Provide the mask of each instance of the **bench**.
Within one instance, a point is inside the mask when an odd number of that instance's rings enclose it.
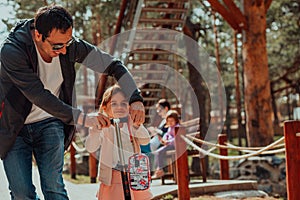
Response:
[[[206,182],[206,166],[204,158],[201,156],[199,151],[195,150],[188,146],[187,151],[187,155],[192,158],[192,163],[189,167],[189,177],[202,177],[203,182]],[[167,152],[167,157],[166,159],[167,165],[164,169],[165,173],[161,178],[162,183],[164,186],[166,178],[167,179],[171,179],[170,178],[176,183],[177,183],[176,176],[176,169],[175,154],[175,150],[173,150]],[[195,118],[187,121],[181,122],[181,126],[185,127],[185,134],[188,135],[195,136],[199,137],[200,133],[200,127],[199,118]]]

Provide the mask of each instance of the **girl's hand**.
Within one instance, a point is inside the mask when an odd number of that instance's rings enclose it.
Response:
[[[168,141],[162,139],[161,142],[161,144],[166,145],[170,144],[169,143]]]

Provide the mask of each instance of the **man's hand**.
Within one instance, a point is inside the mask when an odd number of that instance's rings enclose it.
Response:
[[[90,113],[86,114],[85,118],[85,120],[83,120],[84,118],[84,116],[85,114],[82,113],[79,118],[81,122],[81,124],[85,127],[87,127],[95,129],[99,129],[103,127],[109,127],[111,123],[110,124],[110,119],[105,115],[101,113]],[[84,125],[83,122],[84,121]]]
[[[100,125],[100,128],[105,127],[109,127],[111,125],[110,118],[107,116],[101,113],[96,113],[98,114],[97,117],[99,123],[98,127],[98,129]]]
[[[130,106],[130,114],[133,121],[133,123],[135,126],[139,126],[144,123],[145,119],[145,110],[144,106],[142,102],[137,101],[137,102],[132,103]]]

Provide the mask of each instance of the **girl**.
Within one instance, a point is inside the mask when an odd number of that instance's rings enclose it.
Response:
[[[179,116],[178,112],[174,110],[171,110],[167,112],[166,117],[166,125],[168,126],[168,130],[167,131],[161,139],[160,142],[163,146],[159,148],[154,152],[156,164],[157,164],[157,168],[152,179],[161,178],[164,174],[163,168],[165,165],[165,160],[166,152],[169,150],[174,150],[175,148],[175,143],[174,145],[175,139],[175,127],[178,127],[180,124]]]
[[[110,127],[101,129],[101,130],[90,129],[89,134],[86,140],[86,149],[90,152],[94,152],[101,146],[99,161],[99,174],[98,178],[100,182],[99,190],[97,196],[99,200],[107,200],[124,199],[124,195],[121,174],[117,169],[119,160],[118,150],[116,137],[115,128],[112,124]],[[128,99],[123,91],[118,85],[114,85],[105,91],[102,102],[100,106],[100,112],[104,112],[109,118],[121,118],[128,117],[128,123],[120,123],[120,129],[124,155],[126,164],[128,164],[128,158],[135,153],[140,153],[140,145],[148,144],[150,140],[149,134],[146,128],[142,125],[138,126],[132,122],[129,113],[129,104]],[[152,198],[152,195],[149,189],[142,191],[131,191],[131,198],[134,200],[147,200]]]

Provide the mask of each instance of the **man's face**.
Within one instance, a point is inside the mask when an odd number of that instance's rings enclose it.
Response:
[[[71,27],[64,33],[57,29],[53,29],[47,38],[43,41],[42,40],[42,34],[38,33],[37,29],[35,32],[35,38],[38,49],[42,57],[46,60],[57,56],[60,54],[66,54],[67,50],[66,48],[73,42],[72,33],[72,27]]]
[[[160,117],[165,118],[166,114],[168,110],[168,107],[166,107],[160,106],[159,103],[156,107],[156,109],[157,113]]]

